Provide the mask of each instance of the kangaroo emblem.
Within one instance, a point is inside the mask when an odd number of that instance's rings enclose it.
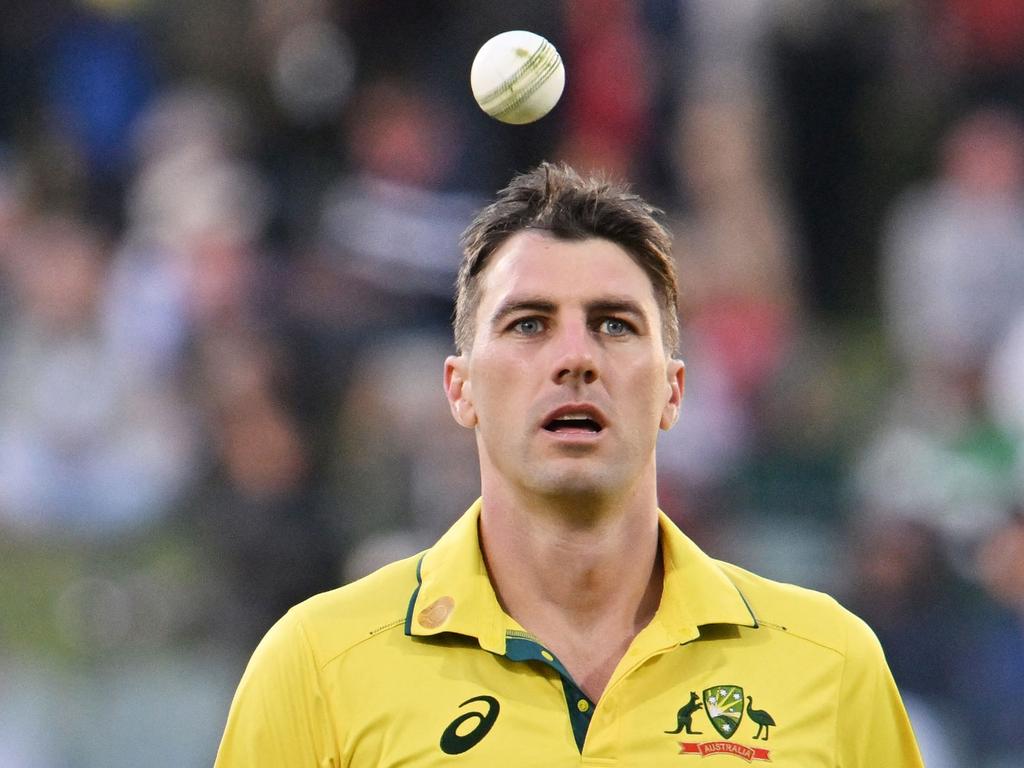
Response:
[[[676,729],[663,732],[669,734],[677,734],[685,730],[686,733],[692,735],[699,735],[703,732],[692,731],[692,717],[694,713],[703,708],[703,704],[699,700],[697,693],[691,692],[689,702],[679,709],[677,717],[678,720]]]

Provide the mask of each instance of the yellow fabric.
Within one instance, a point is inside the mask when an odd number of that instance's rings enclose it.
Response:
[[[863,622],[820,593],[772,582],[706,556],[662,514],[661,539],[666,572],[661,605],[654,619],[634,640],[599,702],[585,702],[556,660],[500,608],[483,563],[477,535],[479,501],[426,554],[395,563],[362,580],[311,599],[294,608],[273,627],[256,650],[236,691],[215,768],[324,766],[360,768],[402,766],[627,766],[739,766],[746,763],[802,768],[916,768],[923,766],[903,707],[875,636]],[[777,725],[762,727],[768,714]]]

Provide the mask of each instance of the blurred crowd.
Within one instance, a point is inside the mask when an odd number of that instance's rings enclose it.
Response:
[[[660,208],[675,235],[688,388],[681,423],[659,445],[661,506],[709,552],[778,578],[829,590],[866,619],[879,635],[910,710],[929,766],[1019,767],[1024,753],[1024,5],[1014,0],[525,0],[515,3],[414,0],[6,0],[0,14],[0,767],[209,765],[233,688],[253,644],[289,605],[429,545],[478,493],[474,438],[451,421],[440,387],[460,234],[476,208],[512,176],[546,158],[624,178]],[[488,118],[473,103],[467,79],[474,52],[493,34],[518,27],[548,36],[567,63],[567,88],[559,106],[539,123],[510,128]]]

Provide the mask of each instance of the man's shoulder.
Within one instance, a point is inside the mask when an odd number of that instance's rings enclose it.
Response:
[[[788,635],[831,649],[845,656],[865,646],[877,646],[877,641],[871,629],[858,617],[839,603],[834,597],[823,592],[793,584],[773,580],[759,575],[727,562],[716,561],[742,594],[760,626],[784,632]]]
[[[389,630],[403,630],[409,602],[418,584],[417,569],[422,553],[389,564],[362,578],[332,590],[315,595],[293,607],[281,621],[292,624],[304,636],[320,666],[355,646]]]

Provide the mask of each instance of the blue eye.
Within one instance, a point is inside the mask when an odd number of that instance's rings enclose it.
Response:
[[[527,318],[523,318],[514,322],[511,327],[513,331],[522,335],[530,336],[539,333],[543,330],[543,322],[538,318],[532,316]]]
[[[600,331],[610,336],[622,336],[630,333],[634,330],[631,325],[625,321],[617,318],[606,318],[601,321],[599,328]]]

